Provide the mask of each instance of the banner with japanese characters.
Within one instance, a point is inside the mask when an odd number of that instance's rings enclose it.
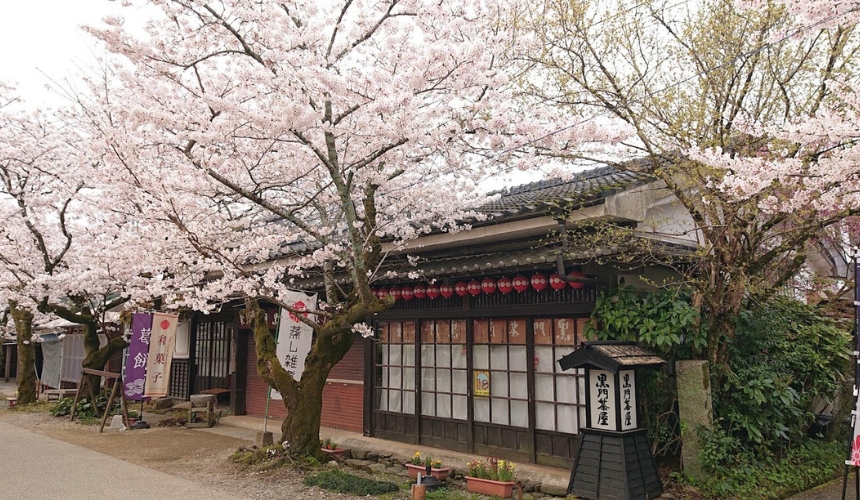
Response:
[[[294,312],[282,308],[279,315],[278,338],[276,353],[285,370],[292,375],[295,380],[300,380],[304,367],[306,357],[311,348],[313,336],[313,331],[312,327],[302,322]],[[295,311],[307,311],[317,309],[317,294],[308,296],[301,292],[290,292],[284,303]],[[282,399],[281,393],[273,390],[272,399]],[[305,312],[301,315],[307,319],[309,313]]]
[[[852,422],[853,432],[850,444],[850,454],[848,460],[846,460],[846,465],[860,467],[860,366],[855,366],[854,395],[856,399],[855,404],[855,408],[852,413]],[[860,364],[860,266],[855,260],[855,298],[854,302],[855,310],[855,319],[858,323],[855,326],[855,336],[854,357],[855,363]]]
[[[169,390],[169,379],[178,322],[178,315],[162,313],[154,313],[152,320],[151,333],[146,366],[146,382],[144,397],[163,397],[167,395]]]
[[[147,361],[150,340],[153,314],[144,313],[135,313],[132,318],[131,330],[124,374],[124,392],[127,400],[138,401],[144,399],[143,395],[144,391]]]
[[[621,396],[621,430],[625,431],[637,428],[638,423],[636,409],[636,395],[635,370],[623,370],[619,372]]]
[[[600,370],[592,369],[588,371],[589,377],[587,382],[589,386],[590,395],[591,428],[612,431],[616,431],[616,408],[614,408],[615,400],[615,378],[613,373],[605,370]]]

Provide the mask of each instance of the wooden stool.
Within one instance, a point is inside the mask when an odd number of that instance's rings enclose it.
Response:
[[[15,407],[17,404],[17,397],[7,397],[6,399],[8,407],[11,408]]]

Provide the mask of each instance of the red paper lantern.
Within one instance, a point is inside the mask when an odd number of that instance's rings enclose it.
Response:
[[[423,284],[419,284],[419,285],[414,286],[413,291],[414,297],[418,299],[422,299],[426,297],[427,295],[425,286]]]
[[[513,278],[512,283],[513,289],[519,292],[523,292],[529,289],[529,279],[522,275],[518,275]]]
[[[435,299],[439,297],[440,293],[440,287],[434,284],[428,284],[426,288],[426,292],[427,296],[431,299]]]
[[[555,290],[561,290],[567,288],[567,283],[560,278],[559,274],[554,273],[549,276],[549,283],[551,287]]]
[[[378,299],[383,300],[389,293],[389,291],[387,287],[381,287],[376,289],[376,295]]]
[[[496,292],[497,285],[495,280],[491,278],[486,278],[481,281],[481,290],[486,294],[492,294]]]
[[[570,286],[571,287],[575,289],[580,289],[584,287],[585,283],[583,282],[575,281],[572,281],[568,282]],[[584,277],[584,276],[581,272],[577,271],[571,271],[568,275],[568,276],[575,277]]]
[[[467,295],[468,291],[468,285],[469,284],[464,281],[460,281],[456,283],[455,282],[454,289],[455,293],[460,296],[464,296]]]
[[[449,285],[440,285],[439,290],[440,294],[445,298],[451,298],[454,294],[454,287],[453,287]]]
[[[548,281],[547,277],[543,273],[539,273],[532,276],[530,281],[532,288],[538,291],[542,291],[547,287]]]
[[[403,299],[408,301],[413,299],[414,297],[414,291],[412,286],[407,285],[402,287],[401,291],[401,295]]]
[[[401,298],[402,294],[400,287],[394,286],[389,289],[388,293],[393,297],[395,301],[399,300]]]
[[[513,289],[513,283],[511,279],[507,277],[503,277],[498,280],[497,284],[497,288],[501,293],[506,294],[510,293]]]
[[[474,280],[470,280],[467,285],[467,292],[473,296],[477,296],[481,293],[482,287],[481,282]]]

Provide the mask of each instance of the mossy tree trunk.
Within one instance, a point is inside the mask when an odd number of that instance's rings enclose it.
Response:
[[[82,305],[74,310],[63,306],[45,303],[39,307],[44,312],[54,314],[65,320],[81,325],[83,329],[83,340],[85,356],[82,362],[82,368],[98,370],[103,370],[111,358],[128,346],[128,342],[121,336],[113,339],[109,339],[105,346],[100,346],[99,333],[99,321],[88,306]],[[89,381],[92,387],[97,388],[100,383],[100,377],[94,375]],[[118,306],[125,300],[119,299],[104,306],[105,310]]]
[[[13,302],[10,307],[16,331],[18,359],[17,370],[17,394],[18,404],[28,404],[36,401],[36,388],[35,355],[33,344],[33,312]]]
[[[315,329],[315,340],[305,360],[305,367],[300,380],[296,382],[283,367],[277,357],[275,339],[268,327],[265,314],[255,299],[246,299],[246,307],[251,313],[257,359],[257,370],[261,377],[274,389],[281,393],[288,414],[281,427],[281,441],[289,442],[290,454],[294,457],[321,456],[319,440],[322,395],[326,380],[333,366],[342,359],[352,346],[356,336],[351,327],[374,313],[385,309],[385,304],[380,302],[366,306],[359,303],[333,315]]]

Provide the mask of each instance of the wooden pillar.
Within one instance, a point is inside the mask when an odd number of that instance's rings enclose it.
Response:
[[[6,346],[7,350],[5,360],[5,370],[4,383],[8,383],[10,380],[12,349],[13,344],[7,344]]]

